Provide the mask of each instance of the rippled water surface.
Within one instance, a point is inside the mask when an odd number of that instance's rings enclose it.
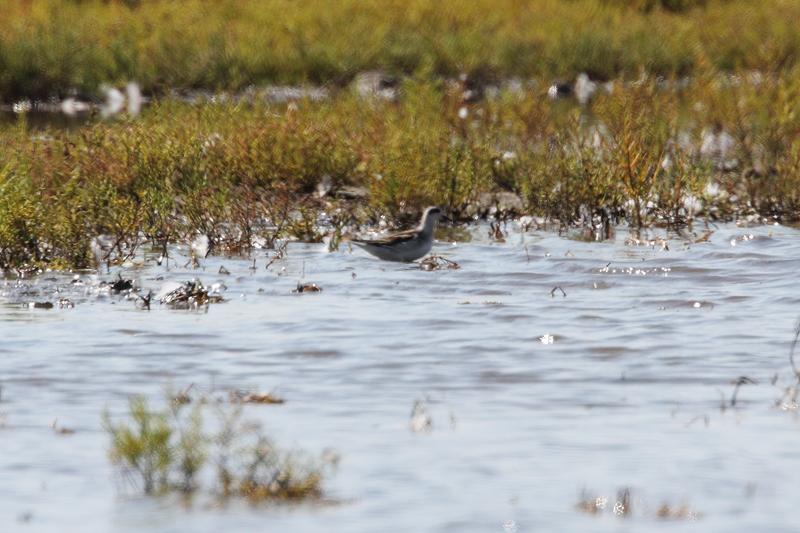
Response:
[[[164,267],[151,262],[124,271],[146,289],[196,277],[208,284],[224,281],[226,302],[209,306],[207,312],[175,311],[156,304],[149,313],[121,297],[98,294],[91,285],[115,277],[82,275],[83,285],[71,284],[72,276],[46,274],[28,281],[6,280],[0,292],[0,531],[351,531],[648,531],[684,529],[707,531],[797,531],[799,515],[800,427],[793,406],[775,406],[792,377],[788,356],[800,304],[797,277],[800,231],[782,226],[737,227],[719,226],[706,243],[669,236],[668,247],[632,245],[624,231],[605,243],[581,242],[545,232],[512,232],[505,243],[489,242],[481,227],[472,243],[437,245],[435,251],[461,264],[461,270],[426,272],[405,265],[380,262],[358,251],[325,252],[324,245],[290,244],[287,257],[265,269],[266,255],[257,255],[257,271],[247,259],[209,258],[197,269]],[[129,394],[144,394],[157,401],[168,387],[183,388],[191,384],[204,389],[276,390],[286,401],[284,405],[246,407],[280,445],[317,453],[332,447],[342,456],[337,472],[325,485],[335,504],[274,507],[182,505],[171,499],[144,499],[125,487],[107,458],[109,440],[101,425],[101,412],[124,414]],[[413,402],[427,395],[432,431],[415,434],[408,425]],[[631,489],[631,515],[617,519],[611,510],[619,489]],[[689,519],[666,521],[655,516],[661,504],[690,509]],[[580,500],[608,497],[608,508],[594,516],[576,509]],[[37,309],[22,304],[67,297],[77,305],[71,309]],[[736,405],[723,410],[740,375],[758,381],[741,387]],[[292,294],[299,280],[318,283],[322,293]],[[76,433],[58,436],[51,427],[55,420]],[[232,274],[219,275],[221,264]]]

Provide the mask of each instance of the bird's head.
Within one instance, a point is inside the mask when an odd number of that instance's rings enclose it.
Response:
[[[423,230],[432,232],[435,227],[436,223],[441,219],[449,220],[443,213],[443,212],[439,207],[435,206],[431,206],[426,209],[423,215],[420,226]]]
[[[443,214],[442,210],[438,206],[433,206],[427,208],[423,216],[423,220],[428,220],[426,219],[432,218],[437,221]]]

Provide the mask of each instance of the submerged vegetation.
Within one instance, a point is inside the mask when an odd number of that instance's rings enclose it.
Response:
[[[362,71],[380,69],[399,76],[423,72],[451,78],[464,72],[483,78],[572,78],[584,71],[599,79],[636,78],[643,72],[670,77],[719,70],[757,70],[767,74],[793,67],[800,58],[800,35],[796,30],[800,6],[795,0],[546,0],[523,2],[515,0],[371,0],[313,0],[295,3],[284,0],[185,0],[39,0],[32,2],[3,2],[0,24],[0,101],[68,95],[72,91],[94,94],[102,84],[138,80],[147,94],[195,88],[237,90],[251,85],[308,83],[342,85]]]
[[[200,490],[205,482],[207,491],[220,498],[242,497],[252,502],[291,501],[318,499],[323,496],[322,485],[325,469],[321,461],[314,461],[300,453],[280,450],[263,434],[257,425],[241,419],[242,410],[240,404],[229,409],[218,406],[219,420],[215,431],[208,431],[204,422],[204,402],[191,402],[184,392],[171,401],[168,409],[153,411],[143,397],[133,397],[130,401],[128,422],[113,420],[107,412],[104,416],[104,424],[111,437],[110,458],[133,485],[147,494],[162,494],[174,491],[192,494]]]
[[[463,88],[448,82],[413,78],[400,85],[397,99],[367,98],[345,90],[324,101],[299,100],[286,105],[246,100],[197,106],[168,99],[153,103],[141,117],[90,123],[78,129],[31,129],[21,113],[17,122],[0,128],[0,269],[30,266],[83,267],[124,261],[145,243],[165,252],[169,243],[202,241],[201,253],[248,252],[255,243],[268,248],[285,237],[318,243],[327,233],[332,250],[358,224],[376,220],[379,213],[393,222],[410,222],[427,204],[441,205],[452,219],[464,221],[491,214],[499,219],[514,215],[537,215],[559,227],[578,225],[594,228],[599,239],[610,224],[625,220],[637,228],[656,224],[681,227],[697,216],[719,219],[750,215],[788,223],[800,217],[800,115],[793,105],[800,95],[800,77],[794,74],[779,77],[709,76],[684,84],[646,77],[599,92],[583,107],[548,99],[544,92],[525,87],[499,89],[476,102],[465,101]]]
[[[584,491],[576,506],[577,510],[590,515],[612,515],[618,518],[628,518],[636,515],[647,516],[661,520],[678,520],[697,521],[702,515],[685,503],[677,506],[666,502],[661,504],[655,509],[646,509],[642,513],[638,508],[633,506],[632,490],[628,487],[622,487],[617,490],[616,498],[611,499],[603,495],[593,496]],[[641,499],[637,504],[642,504]]]

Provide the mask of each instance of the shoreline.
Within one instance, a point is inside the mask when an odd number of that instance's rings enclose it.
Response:
[[[410,80],[403,84],[400,99],[366,98],[351,90],[320,100],[307,99],[278,104],[253,101],[199,105],[166,99],[152,102],[135,117],[120,104],[120,115],[71,128],[29,127],[23,112],[13,124],[0,125],[0,140],[7,155],[0,172],[0,267],[11,268],[29,264],[59,268],[84,267],[92,261],[92,239],[107,234],[118,247],[149,240],[168,244],[201,233],[219,248],[247,248],[257,236],[270,240],[288,237],[314,241],[322,238],[318,220],[326,219],[337,242],[347,227],[383,219],[391,226],[412,222],[428,205],[439,205],[453,219],[461,222],[487,218],[494,206],[501,219],[531,214],[567,227],[607,226],[623,222],[639,228],[662,224],[679,227],[698,217],[721,221],[754,215],[788,224],[800,218],[800,116],[791,111],[798,80],[769,78],[720,91],[715,79],[694,83],[692,90],[664,89],[661,80],[650,78],[621,90],[597,91],[584,107],[555,101],[538,92],[500,91],[491,97],[467,102],[463,86]],[[278,229],[265,232],[267,222]]]

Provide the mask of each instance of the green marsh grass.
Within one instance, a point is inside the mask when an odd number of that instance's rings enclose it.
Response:
[[[800,35],[796,30],[800,7],[794,0],[542,0],[523,2],[516,0],[313,0],[298,2],[283,0],[186,0],[179,2],[167,0],[39,0],[24,2],[0,1],[0,101],[65,95],[72,90],[94,95],[102,83],[139,82],[147,93],[161,94],[174,89],[238,90],[253,84],[311,83],[341,85],[361,71],[379,69],[396,74],[426,73],[450,78],[464,72],[489,78],[572,78],[582,71],[600,79],[637,78],[642,72],[670,77],[721,70],[784,71],[795,66],[800,56]]]
[[[391,222],[414,220],[426,205],[441,205],[453,219],[466,221],[489,210],[480,204],[485,193],[505,193],[519,197],[514,213],[536,215],[563,226],[586,224],[593,215],[625,221],[635,227],[687,224],[695,215],[716,218],[757,215],[790,222],[800,218],[800,115],[793,106],[800,87],[796,70],[786,75],[749,80],[746,75],[700,78],[688,85],[648,78],[617,86],[610,94],[600,92],[586,108],[548,101],[542,92],[506,90],[479,103],[463,104],[458,90],[443,82],[414,77],[402,83],[399,101],[366,101],[350,91],[340,91],[324,102],[300,101],[291,104],[243,103],[192,105],[168,99],[153,103],[141,117],[92,122],[77,129],[31,129],[24,121],[0,127],[0,267],[7,269],[37,266],[60,268],[97,266],[91,239],[107,235],[113,244],[101,260],[119,263],[144,243],[163,248],[201,234],[208,236],[212,253],[248,253],[255,237],[269,244],[287,238],[318,242],[329,231],[334,249],[349,229],[385,214]],[[723,163],[699,154],[704,135],[723,131],[735,139]],[[360,198],[336,195],[342,188],[361,188]],[[316,221],[323,212],[332,220],[330,228],[320,227]],[[322,198],[316,188],[323,180],[331,192]],[[698,208],[685,207],[690,199]]]

